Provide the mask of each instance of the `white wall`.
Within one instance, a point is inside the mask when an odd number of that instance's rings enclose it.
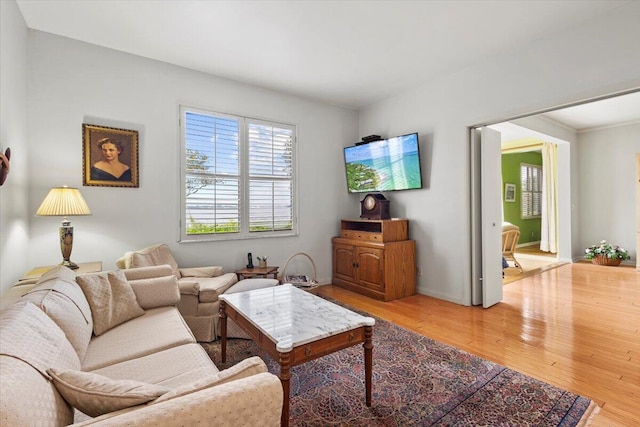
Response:
[[[498,122],[548,108],[640,86],[640,62],[637,49],[640,45],[639,8],[631,2],[593,21],[534,42],[518,51],[491,58],[468,68],[436,79],[420,87],[369,107],[360,112],[359,135],[377,134],[391,136],[415,131],[419,132],[423,157],[423,173],[427,185],[421,190],[387,194],[393,210],[410,219],[410,236],[417,240],[417,263],[424,273],[417,283],[420,293],[464,304],[470,304],[470,246],[469,145],[468,126]]]
[[[632,257],[631,261],[625,262],[634,266],[637,255],[635,246],[636,212],[636,166],[635,155],[640,152],[640,123],[629,125],[590,131],[579,134],[579,142],[580,222],[579,242],[582,249],[605,240],[625,248]]]
[[[144,247],[159,242],[169,243],[180,265],[221,265],[229,272],[246,265],[246,252],[267,256],[276,265],[282,266],[289,256],[298,251],[309,253],[316,263],[320,280],[331,281],[331,237],[339,233],[339,219],[347,214],[350,201],[346,189],[342,147],[357,140],[357,112],[246,85],[163,63],[32,30],[29,40],[29,125],[31,182],[30,213],[35,211],[50,187],[64,184],[79,187],[92,211],[92,216],[71,218],[75,229],[74,247],[71,259],[76,262],[101,260],[105,269],[115,268],[115,262],[125,251]],[[298,237],[209,242],[178,244],[179,198],[179,139],[178,106],[182,104],[223,112],[296,124],[298,131],[298,158],[300,209]],[[139,130],[139,152],[140,188],[82,187],[82,148],[81,127],[84,123]],[[52,217],[32,217],[29,261],[33,266],[59,262],[61,258],[57,234],[60,219]]]
[[[28,270],[28,205],[27,132],[27,28],[15,1],[0,1],[0,144],[3,153],[7,147],[11,148],[11,171],[5,183],[0,189],[0,293],[10,286]]]

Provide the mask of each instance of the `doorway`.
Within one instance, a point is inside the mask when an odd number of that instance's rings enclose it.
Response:
[[[516,228],[520,232],[513,259],[507,258],[507,267],[503,269],[503,284],[510,283],[542,272],[566,263],[559,261],[560,233],[560,226],[570,222],[571,218],[565,217],[559,222],[558,200],[569,200],[571,195],[560,193],[560,188],[570,188],[558,181],[558,145],[567,145],[571,156],[569,142],[555,138],[549,135],[533,132],[525,127],[506,122],[488,126],[501,132],[502,178],[503,193],[502,210],[503,230]],[[509,236],[508,232],[503,234],[503,240]],[[568,178],[563,175],[562,179]]]
[[[592,228],[581,225],[579,221],[590,222],[583,219],[585,215],[579,215],[580,205],[585,205],[591,208],[594,204],[584,203],[585,197],[578,197],[590,188],[578,185],[585,178],[578,173],[578,140],[582,141],[584,137],[578,135],[582,132],[590,133],[593,129],[621,126],[640,121],[640,92],[636,91],[623,94],[613,95],[552,111],[491,125],[485,127],[504,126],[518,126],[541,136],[543,140],[549,138],[549,133],[567,138],[557,143],[558,151],[558,262],[573,262],[573,253],[578,260],[585,243],[580,240],[593,240],[588,234],[593,234]],[[483,191],[501,191],[499,179],[492,181],[481,181],[483,166],[477,156],[483,152],[481,140],[479,145],[473,138],[481,127],[473,128],[471,135],[471,206],[472,240],[471,251],[472,297],[478,286],[479,281],[483,287],[497,287],[499,281],[493,274],[487,275],[482,268],[487,254],[481,253],[483,235],[487,233],[485,225],[497,222],[496,216],[487,223],[483,217],[478,220],[478,213]],[[617,240],[626,242],[627,234],[616,234],[614,230],[602,230],[601,226],[598,230],[607,235],[616,235]],[[599,161],[590,150],[587,159],[593,161]],[[635,144],[627,139],[623,144]],[[497,234],[498,230],[491,230],[491,234]],[[580,230],[584,230],[584,236],[580,236]],[[607,144],[607,150],[611,150],[611,145]],[[472,304],[478,304],[477,300],[472,300]],[[629,167],[625,161],[625,168]],[[640,247],[640,233],[638,237]]]

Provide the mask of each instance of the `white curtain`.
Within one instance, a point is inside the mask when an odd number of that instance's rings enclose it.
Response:
[[[544,142],[542,149],[543,176],[542,183],[541,226],[541,238],[540,249],[546,252],[557,253],[557,238],[558,234],[557,225],[557,146],[552,143]]]

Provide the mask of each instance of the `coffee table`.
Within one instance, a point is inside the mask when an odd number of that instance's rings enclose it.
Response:
[[[232,319],[251,337],[254,342],[274,358],[280,365],[279,377],[282,383],[284,394],[281,426],[289,426],[290,368],[342,349],[363,343],[365,368],[365,397],[367,406],[371,406],[372,374],[372,336],[375,319],[363,316],[288,284],[284,285],[238,293],[220,295],[221,345],[222,363],[226,362],[227,328],[227,318]]]

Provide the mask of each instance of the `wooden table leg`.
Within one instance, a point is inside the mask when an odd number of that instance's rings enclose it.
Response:
[[[291,375],[290,371],[291,365],[291,351],[286,353],[279,353],[280,374],[279,377],[281,381],[283,389],[283,405],[281,417],[281,427],[288,427],[289,423],[289,415],[290,411],[289,407],[290,393],[290,381]]]
[[[370,407],[372,403],[372,351],[373,347],[372,340],[373,326],[365,326],[365,341],[363,345],[364,349],[365,367],[365,376],[366,398],[366,405]]]
[[[219,308],[220,319],[221,333],[221,355],[222,363],[226,363],[226,356],[227,334],[227,324],[226,307],[226,302],[221,300]]]

